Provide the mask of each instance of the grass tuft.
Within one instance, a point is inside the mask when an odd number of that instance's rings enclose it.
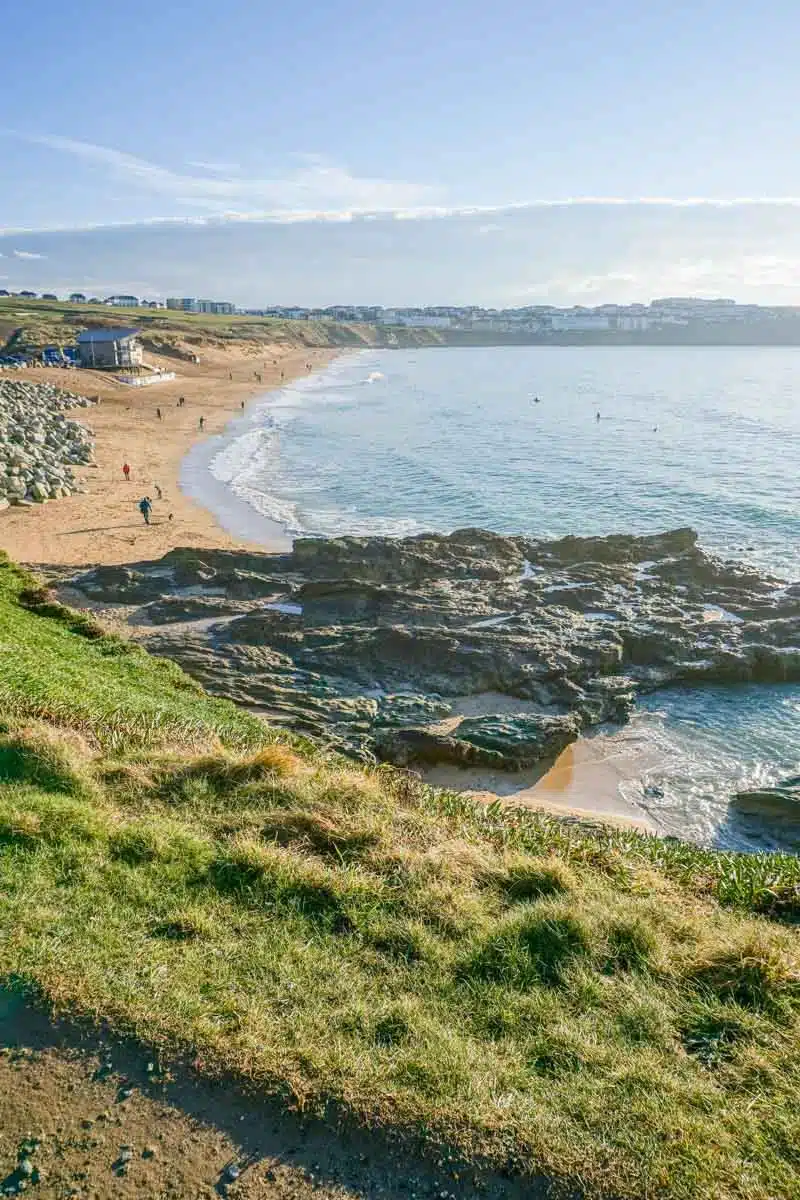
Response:
[[[522,858],[511,863],[504,875],[498,881],[498,886],[512,902],[526,902],[569,892],[574,887],[574,877],[565,864],[557,859],[541,860]]]
[[[33,730],[29,728],[0,735],[0,784],[27,783],[52,792],[62,792],[68,795],[85,796],[89,787],[87,775],[77,767],[66,739],[56,736],[50,731]]]
[[[591,943],[589,931],[583,921],[571,911],[556,909],[544,915],[535,907],[506,921],[467,959],[462,968],[462,975],[467,978],[523,989],[538,983],[556,984],[561,982],[566,970],[576,958],[589,953]]]
[[[605,960],[602,968],[608,972],[621,971],[626,972],[646,970],[650,967],[657,952],[659,943],[656,933],[651,924],[642,917],[614,921],[608,930]]]
[[[746,1009],[783,1013],[788,1007],[800,1001],[800,972],[796,964],[765,938],[755,935],[743,943],[713,954],[696,966],[691,975],[692,981],[698,989],[723,1001],[730,1001]]]
[[[292,846],[296,849],[341,861],[362,857],[366,851],[379,844],[380,836],[376,830],[354,827],[335,819],[332,813],[301,811],[270,813],[262,829],[262,837],[281,846]]]

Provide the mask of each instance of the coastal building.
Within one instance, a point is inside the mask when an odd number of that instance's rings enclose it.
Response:
[[[616,317],[616,327],[621,330],[642,332],[647,330],[651,324],[650,318],[646,315],[638,313],[622,313]]]
[[[232,315],[235,310],[233,303],[201,299],[197,301],[198,308],[196,310],[202,313],[217,315]]]
[[[611,326],[611,317],[605,314],[586,311],[582,312],[563,310],[551,316],[551,329],[556,332],[567,331],[577,331],[588,332],[602,330],[608,330]]]
[[[108,297],[104,300],[104,304],[114,307],[131,308],[139,306],[139,299],[132,295],[121,294]]]
[[[199,299],[191,297],[168,297],[166,301],[166,308],[173,311],[181,311],[191,313],[197,313],[217,315],[231,315],[235,313],[235,307],[233,303],[206,299]]]
[[[379,324],[408,327],[437,328],[448,328],[453,324],[450,317],[435,316],[419,313],[417,314],[394,310],[385,310],[378,320]]]
[[[139,330],[130,328],[113,329],[99,328],[85,331],[79,334],[77,340],[80,363],[83,367],[103,369],[111,369],[141,367],[143,361],[143,350],[138,338]]]
[[[168,297],[166,301],[166,306],[168,310],[177,311],[184,311],[193,312],[198,311],[196,307],[197,303],[196,299],[192,298],[184,298]]]

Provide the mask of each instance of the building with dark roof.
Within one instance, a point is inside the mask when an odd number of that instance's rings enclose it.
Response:
[[[106,298],[103,302],[104,304],[115,307],[138,307],[140,301],[136,296],[124,294],[118,294]]]
[[[96,328],[79,333],[77,340],[80,362],[83,367],[110,369],[141,367],[143,361],[143,350],[138,338],[139,330],[131,328]]]

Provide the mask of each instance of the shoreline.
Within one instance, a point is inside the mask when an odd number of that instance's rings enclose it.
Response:
[[[232,484],[216,476],[212,471],[213,461],[238,439],[264,429],[264,421],[258,417],[267,406],[269,396],[276,396],[282,389],[318,373],[304,371],[279,382],[277,387],[256,395],[245,410],[235,415],[213,436],[197,441],[191,446],[181,462],[179,484],[183,493],[209,511],[222,530],[243,544],[259,548],[266,552],[290,552],[295,536],[312,536],[286,526],[276,517],[263,513],[257,506],[238,495]],[[334,360],[340,363],[358,359],[364,351],[347,349],[329,354],[326,362],[319,364],[322,375],[328,374]]]
[[[81,370],[59,372],[47,367],[27,369],[25,381],[50,383],[77,394],[100,397],[97,405],[70,415],[90,427],[95,435],[95,465],[76,469],[76,477],[86,485],[86,492],[28,508],[11,508],[0,517],[0,546],[12,559],[33,566],[119,565],[158,557],[180,546],[272,552],[287,549],[285,532],[266,518],[258,518],[258,540],[239,536],[202,501],[216,483],[207,469],[200,478],[183,462],[194,450],[208,464],[214,445],[234,417],[241,416],[252,401],[311,372],[325,367],[342,352],[337,350],[262,345],[252,349],[240,346],[233,350],[202,347],[202,362],[198,364],[148,353],[148,362],[176,372],[176,379],[144,389],[130,388],[102,372]],[[144,524],[136,505],[144,494],[154,501],[150,526]],[[131,465],[131,482],[126,483],[120,468],[125,461]],[[178,397],[185,396],[185,406],[177,407]],[[161,487],[163,499],[157,500],[156,486]]]

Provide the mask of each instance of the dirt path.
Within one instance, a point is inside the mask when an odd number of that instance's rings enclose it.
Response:
[[[188,1067],[165,1072],[143,1049],[52,1021],[15,995],[0,991],[0,1194],[28,1194],[41,1199],[108,1200],[126,1196],[189,1200],[227,1195],[232,1200],[372,1200],[419,1200],[423,1197],[534,1200],[539,1189],[466,1169],[443,1154],[441,1163],[420,1158],[381,1134],[338,1129],[304,1119],[273,1102],[254,1102],[227,1085],[208,1082]]]

